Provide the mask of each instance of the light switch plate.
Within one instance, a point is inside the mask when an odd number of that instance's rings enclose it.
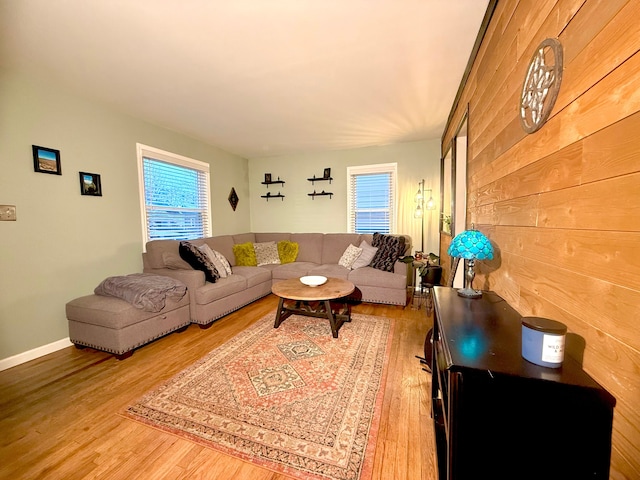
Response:
[[[0,221],[16,221],[16,206],[14,205],[0,205]]]

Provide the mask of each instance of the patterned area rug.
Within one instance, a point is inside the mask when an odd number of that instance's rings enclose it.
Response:
[[[300,479],[338,479],[365,480],[371,478],[374,451],[381,410],[393,324],[389,318],[352,314],[352,322],[341,326],[338,339],[333,339],[328,320],[294,315],[286,319],[277,330],[273,328],[275,311],[253,325],[129,407],[125,414],[135,419],[275,471]]]

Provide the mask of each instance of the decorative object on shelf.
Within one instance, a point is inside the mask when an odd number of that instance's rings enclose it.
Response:
[[[239,201],[239,199],[234,187],[232,187],[232,188],[229,195],[228,200],[233,210],[234,211],[235,211]]]
[[[311,178],[307,178],[308,181],[312,182],[312,186],[316,181],[329,181],[330,185],[333,179],[331,176],[331,168],[325,168],[323,172],[323,176],[321,177],[316,177],[315,174]]]
[[[35,172],[46,173],[50,174],[61,175],[61,168],[60,151],[54,149],[33,145],[32,146],[34,169]]]
[[[274,195],[269,192],[268,191],[266,195],[262,195],[261,198],[266,198],[267,200],[267,201],[271,198],[280,198],[283,200],[285,196],[283,195],[279,192],[277,192],[279,193]]]
[[[559,92],[563,71],[563,51],[561,43],[555,38],[547,38],[537,48],[531,59],[523,85],[520,103],[520,121],[525,133],[532,134],[541,128],[547,120],[553,108]]]
[[[327,279],[327,277],[321,276],[302,276],[304,277],[300,277],[300,281],[305,285],[312,287],[316,287],[326,283]]]
[[[313,193],[309,193],[308,196],[311,196],[313,200],[317,196],[330,196],[330,200],[332,197],[333,193],[331,192],[326,192],[323,190],[322,192],[318,193],[314,190],[314,192]]]
[[[269,173],[265,173],[265,178],[264,182],[262,182],[263,185],[267,185],[267,189],[270,184],[280,184],[284,187],[285,182],[278,177],[277,176],[277,180],[272,180],[272,175]]]
[[[467,272],[466,273],[467,287],[458,290],[458,295],[469,298],[480,298],[483,293],[479,290],[473,290],[472,283],[475,276],[474,268],[475,264],[475,260],[489,260],[493,259],[493,248],[489,240],[484,234],[477,230],[472,225],[472,229],[464,231],[454,237],[448,249],[448,254],[451,256],[469,260]]]
[[[102,196],[101,182],[100,175],[96,174],[83,172],[79,172],[80,189],[81,195],[96,196]]]
[[[424,223],[425,209],[430,211],[435,209],[435,202],[432,196],[432,189],[427,189],[425,193],[425,181],[423,178],[419,183],[419,187],[415,197],[416,208],[413,217],[421,219],[421,251],[424,251]],[[428,192],[429,198],[425,202],[426,192]]]

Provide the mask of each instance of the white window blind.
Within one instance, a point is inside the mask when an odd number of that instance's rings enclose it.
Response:
[[[141,204],[143,219],[144,242],[159,239],[170,239],[185,240],[210,236],[209,165],[205,163],[142,145],[138,145],[139,174],[141,186]]]
[[[371,165],[355,167],[348,167],[347,172],[348,180],[348,231],[354,233],[395,233],[396,223],[396,181],[397,163],[387,164]]]

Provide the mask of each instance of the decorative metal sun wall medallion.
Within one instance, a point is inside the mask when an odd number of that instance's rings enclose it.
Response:
[[[558,95],[562,78],[563,66],[563,53],[562,46],[556,38],[547,38],[539,45],[531,59],[522,90],[520,105],[520,119],[523,129],[529,134],[534,133],[543,126],[552,110]]]

